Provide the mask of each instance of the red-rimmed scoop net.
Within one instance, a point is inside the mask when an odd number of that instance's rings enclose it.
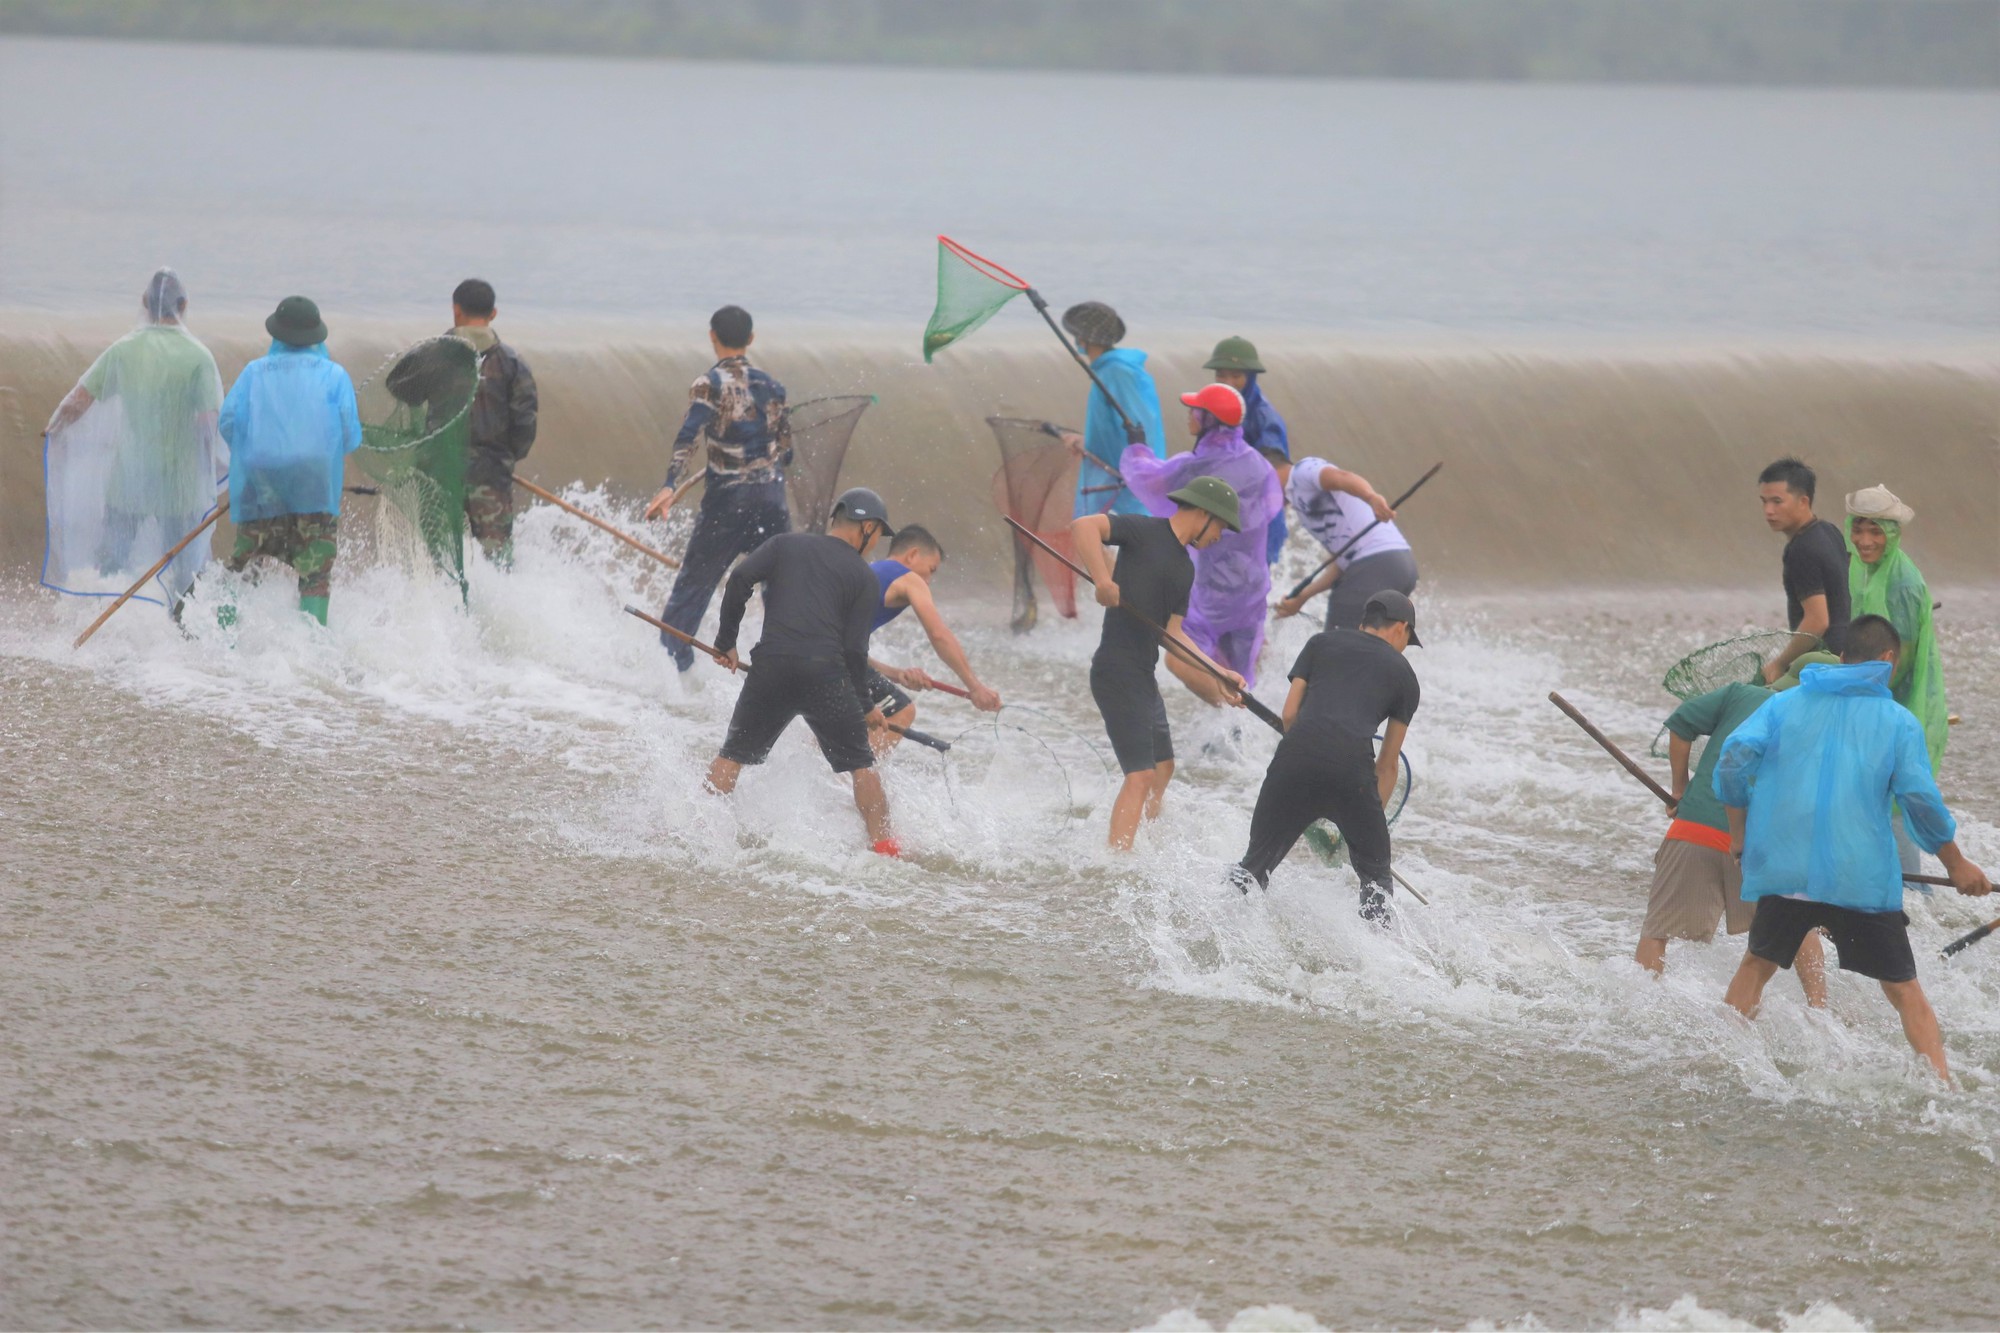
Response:
[[[810,399],[789,407],[786,414],[793,456],[787,474],[787,493],[796,529],[818,533],[826,531],[842,465],[862,415],[876,401],[873,395],[847,395]]]
[[[1027,284],[1012,273],[962,247],[947,237],[939,236],[937,296],[936,304],[923,338],[924,360],[929,363],[937,351],[975,331],[996,314],[1006,303],[1027,289]]]
[[[991,417],[986,419],[997,438],[1004,462],[992,479],[994,498],[1000,510],[1067,555],[1072,553],[1070,526],[1073,495],[1080,461],[1057,437],[1064,428],[1043,420]],[[1014,627],[1019,632],[1033,625],[1036,615],[1030,567],[1038,570],[1061,616],[1076,617],[1075,575],[1049,554],[1034,548],[1017,534]]]

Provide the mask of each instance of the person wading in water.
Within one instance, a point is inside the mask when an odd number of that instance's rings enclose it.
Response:
[[[1157,818],[1175,765],[1166,709],[1155,674],[1161,651],[1159,625],[1192,655],[1206,660],[1181,629],[1196,572],[1187,548],[1203,549],[1237,528],[1238,498],[1228,484],[1215,477],[1197,477],[1168,497],[1179,506],[1171,518],[1136,515],[1090,515],[1074,520],[1071,531],[1078,562],[1093,579],[1097,602],[1107,610],[1090,674],[1091,690],[1125,779],[1112,808],[1108,841],[1113,850],[1131,850],[1141,819]],[[1168,668],[1195,694],[1210,704],[1241,704],[1241,675],[1211,662],[1229,686],[1168,651]],[[1118,547],[1115,569],[1105,547]]]
[[[855,801],[874,852],[900,856],[868,733],[885,720],[868,699],[868,642],[880,597],[879,584],[864,557],[880,535],[894,535],[881,500],[873,491],[855,487],[837,500],[827,534],[785,533],[769,538],[736,567],[726,585],[715,646],[732,672],[741,664],[736,649],[739,628],[752,588],[763,585],[764,623],[744,686],[736,701],[724,743],[706,775],[707,789],[724,796],[734,791],[743,766],[761,764],[793,719],[803,716],[834,772],[852,774]]]
[[[909,524],[895,534],[886,559],[870,562],[882,595],[871,629],[879,629],[908,610],[913,610],[936,653],[963,681],[975,709],[996,712],[1003,706],[999,694],[984,684],[975,673],[961,644],[945,622],[932,596],[929,583],[945,558],[941,545],[926,528]],[[906,691],[924,691],[936,684],[922,669],[894,667],[871,658],[868,699],[892,727],[909,728],[917,716],[917,707]],[[887,753],[902,737],[885,727],[872,734],[878,756]]]

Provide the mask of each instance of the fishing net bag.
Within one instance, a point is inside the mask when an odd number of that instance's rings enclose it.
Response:
[[[464,588],[465,502],[471,407],[478,383],[479,354],[468,341],[447,335],[421,341],[392,358],[357,390],[363,444],[353,457],[379,495],[375,536],[378,553],[413,570],[428,564]]]
[[[1762,684],[1762,666],[1796,637],[1793,631],[1770,630],[1753,632],[1714,643],[1690,653],[1670,667],[1661,681],[1664,689],[1683,702],[1731,684]],[[1653,758],[1668,758],[1666,727],[1662,727],[1648,750]]]
[[[1032,531],[1064,554],[1073,554],[1070,530],[1072,499],[1078,476],[1079,459],[1059,438],[1065,428],[1044,420],[991,417],[986,419],[999,444],[1003,462],[991,481],[998,510]],[[1038,570],[1056,608],[1064,618],[1076,618],[1075,574],[1060,562],[1015,533],[1014,629],[1020,633],[1033,626],[1037,614],[1032,573]]]
[[[846,395],[809,399],[786,409],[793,458],[787,470],[787,496],[796,530],[824,533],[828,525],[831,507],[838,492],[839,473],[863,413],[878,400],[872,395]]]
[[[923,337],[923,357],[928,364],[936,352],[980,328],[1013,298],[1027,290],[1027,283],[1013,274],[961,246],[947,237],[939,236],[937,300]]]

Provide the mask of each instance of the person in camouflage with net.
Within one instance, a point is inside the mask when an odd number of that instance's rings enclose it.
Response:
[[[490,327],[498,313],[494,287],[482,279],[472,278],[461,282],[452,293],[453,336],[468,342],[479,353],[478,382],[471,413],[466,475],[465,509],[469,530],[489,559],[503,568],[512,565],[513,469],[527,456],[537,436],[539,404],[537,384],[527,362]]]
[[[285,297],[265,323],[273,341],[266,355],[246,365],[222,403],[219,431],[230,447],[230,512],[238,534],[227,568],[242,572],[254,558],[267,557],[289,565],[297,574],[300,608],[323,624],[327,623],[331,569],[335,559],[345,456],[360,446],[362,436],[354,388],[347,372],[329,357],[325,345],[328,331],[314,302],[302,296]],[[233,621],[233,608],[224,608],[223,619]]]

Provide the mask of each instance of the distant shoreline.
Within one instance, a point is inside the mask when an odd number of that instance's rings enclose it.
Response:
[[[1363,79],[1961,89],[2000,88],[2000,0],[1390,0],[1054,0],[948,5],[932,0],[795,0],[782,7],[703,0],[604,0],[557,5],[538,0],[433,0],[425,4],[384,5],[366,0],[317,0],[311,5],[272,5],[254,0],[0,0],[0,35],[506,54],[958,68]]]

